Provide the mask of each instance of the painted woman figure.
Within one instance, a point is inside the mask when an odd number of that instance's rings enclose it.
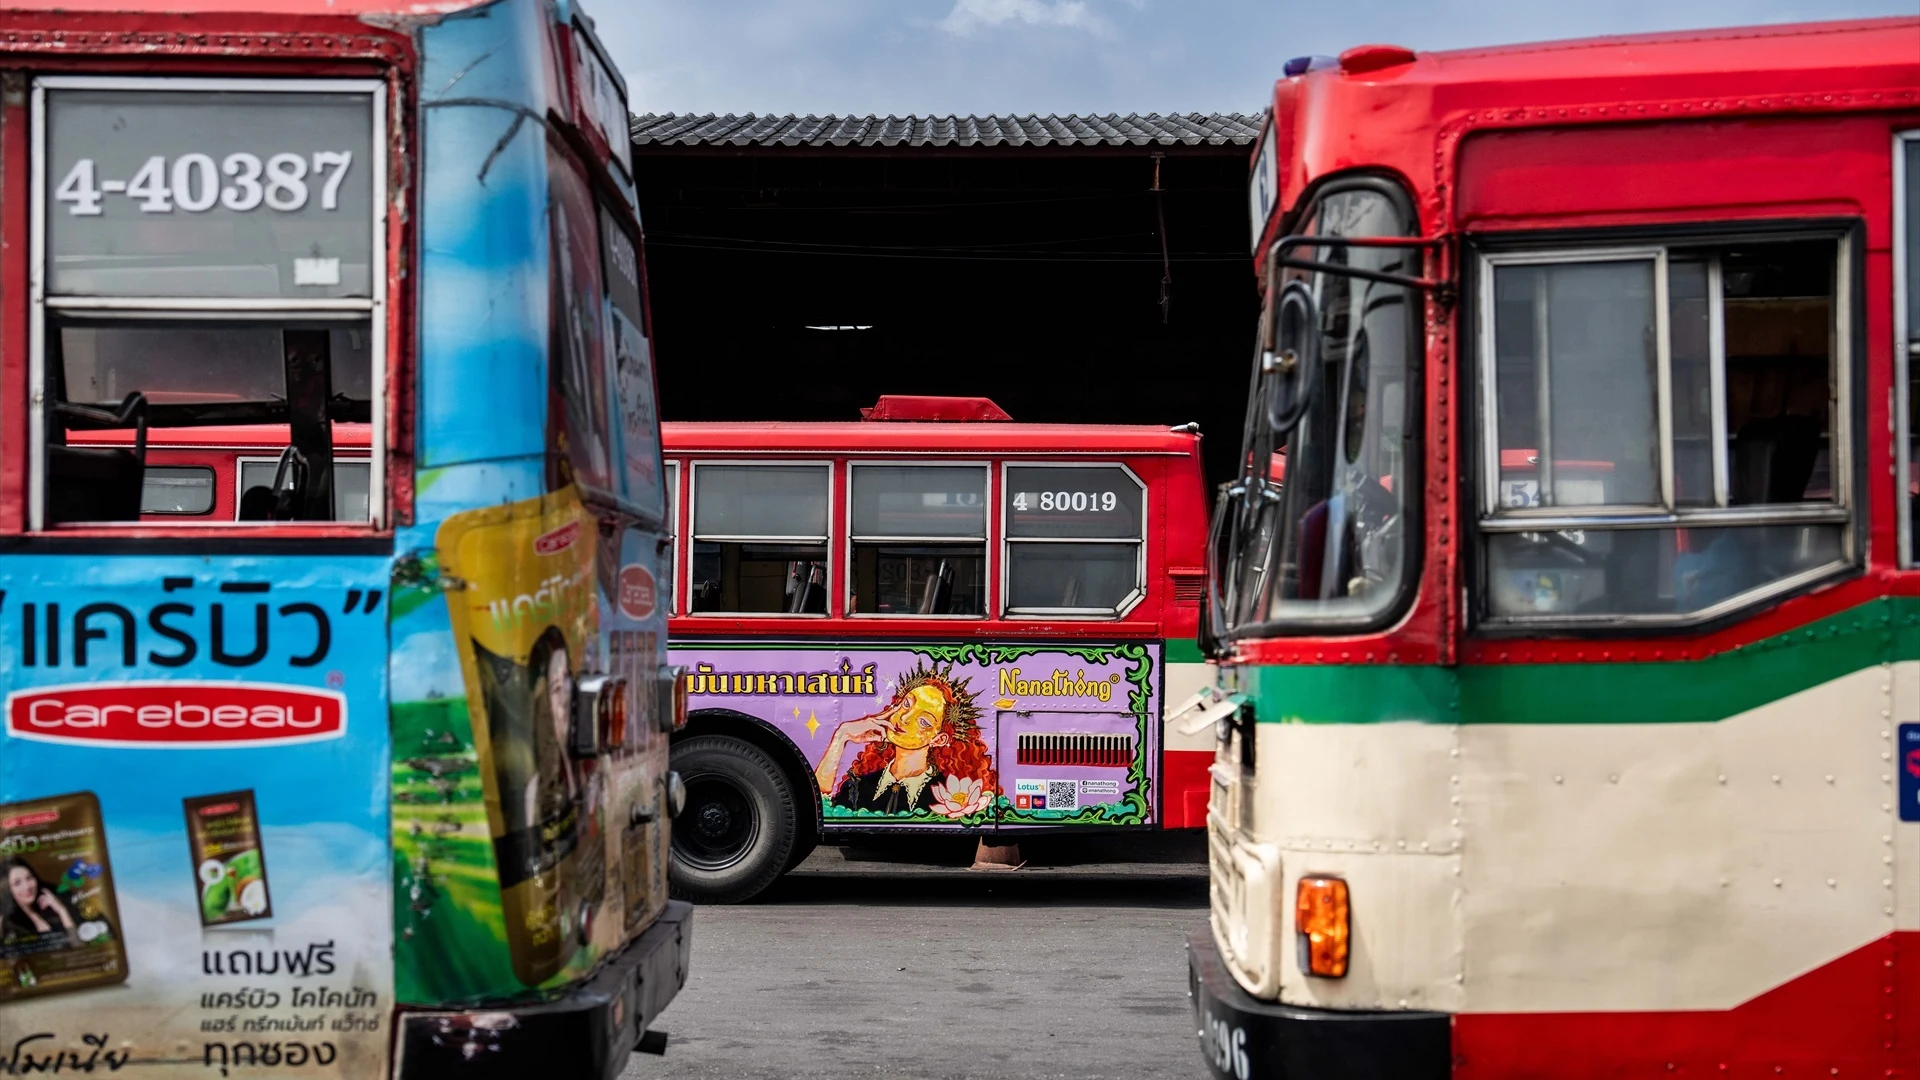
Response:
[[[997,777],[978,725],[979,711],[966,682],[953,680],[950,667],[942,669],[921,664],[903,675],[889,705],[880,712],[839,724],[816,771],[816,779],[837,807],[886,814],[908,814],[924,809],[956,821],[990,807],[997,790]],[[840,770],[850,744],[862,747],[843,776]]]
[[[533,731],[536,766],[535,775],[528,780],[524,793],[526,820],[536,829],[564,819],[579,799],[578,781],[568,747],[574,686],[571,663],[564,635],[557,627],[548,627],[536,641],[530,652],[529,667],[533,680]]]
[[[78,946],[81,942],[74,915],[50,885],[46,884],[26,861],[16,856],[6,861],[7,884],[6,911],[0,918],[0,939],[10,943],[17,940],[40,938],[53,933],[64,933],[69,945]]]

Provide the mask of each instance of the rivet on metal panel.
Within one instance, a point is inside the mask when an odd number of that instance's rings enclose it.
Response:
[[[1720,774],[1717,778],[1719,784],[1724,785],[1729,781],[1726,775]]]
[[[1610,783],[1615,784],[1619,783],[1619,778],[1618,774],[1609,774],[1608,778]]]
[[[1563,784],[1564,780],[1563,775],[1557,774],[1553,776],[1553,782],[1556,784]]]
[[[1782,879],[1778,878],[1773,878],[1773,885],[1776,887],[1782,887],[1783,883]]]
[[[1835,783],[1835,777],[1831,774],[1827,774],[1825,777],[1825,781],[1830,785]]]
[[[1836,879],[1831,878],[1827,879],[1828,888],[1837,888],[1837,883]]]
[[[1771,778],[1772,782],[1777,785],[1782,784],[1782,777],[1775,773]]]

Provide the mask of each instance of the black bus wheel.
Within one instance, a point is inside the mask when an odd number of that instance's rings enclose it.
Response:
[[[797,805],[791,786],[774,760],[752,743],[726,736],[713,735],[690,738],[673,748],[672,761],[686,788],[685,806],[673,822],[670,870],[670,895],[697,903],[731,904],[748,900],[763,891],[786,869],[797,838]]]

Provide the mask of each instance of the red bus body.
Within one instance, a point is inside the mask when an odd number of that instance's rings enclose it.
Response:
[[[676,752],[707,735],[748,741],[778,761],[802,808],[796,851],[818,838],[861,832],[942,829],[990,833],[1030,828],[1127,826],[1198,827],[1204,822],[1210,742],[1162,732],[1162,712],[1209,679],[1194,642],[1200,606],[1206,515],[1197,434],[1180,428],[974,422],[999,410],[951,402],[888,398],[873,414],[939,417],[935,422],[769,423],[667,423],[662,438],[674,488],[675,569],[669,623],[674,663],[693,669],[689,727],[676,740]],[[968,705],[970,731],[998,779],[966,815],[930,813],[900,802],[890,814],[845,806],[864,775],[850,748],[836,766],[822,764],[837,726],[892,709],[908,670],[924,663],[946,672]],[[1054,475],[1074,477],[1058,486],[1140,485],[1139,586],[1109,612],[1019,613],[1023,590],[1012,562],[1045,553],[1039,542],[1020,550],[1016,487]],[[791,549],[808,569],[825,562],[810,611],[783,613],[698,610],[743,606],[742,600],[700,600],[715,588],[698,552],[735,547],[751,559],[752,544],[697,540],[721,527],[701,509],[704,470],[713,466],[715,488],[740,476],[729,469],[789,466],[822,520],[800,529],[819,546]],[[883,571],[857,582],[866,501],[857,491],[867,468],[877,470],[873,484],[940,484],[941,470],[956,470],[966,495],[906,493],[890,506],[925,505],[932,499],[972,523],[957,551],[969,597],[944,614],[879,613],[885,602],[860,599],[861,588],[878,592]],[[746,657],[817,651],[820,666],[876,664],[874,685],[841,695],[783,697],[730,679],[729,671],[787,669]],[[678,763],[690,786],[688,821],[701,822],[700,770]],[[1117,649],[1136,657],[1123,671],[1089,675],[1096,663],[1119,662]],[[1043,783],[1071,785],[1083,781],[1065,804],[1056,785],[1050,815]],[[1057,751],[1037,732],[1015,735],[1029,723],[1066,738]],[[958,766],[938,765],[932,775],[951,779]],[[1096,694],[1059,692],[1074,682]]]

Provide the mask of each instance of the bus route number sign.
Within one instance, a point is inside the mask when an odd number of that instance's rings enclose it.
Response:
[[[1134,539],[1140,535],[1143,504],[1141,486],[1119,467],[1101,465],[1062,467],[1015,467],[1008,470],[1005,499],[1008,513],[1008,535],[1013,538]]]
[[[236,298],[371,298],[378,159],[374,145],[375,96],[361,88],[266,90],[255,84],[211,80],[194,89],[168,89],[176,83],[156,79],[150,89],[118,80],[49,80],[44,93],[40,189],[44,219],[47,288],[51,295]]]
[[[1899,766],[1899,819],[1908,822],[1920,822],[1920,723],[1900,724],[1897,730],[1897,755]]]

